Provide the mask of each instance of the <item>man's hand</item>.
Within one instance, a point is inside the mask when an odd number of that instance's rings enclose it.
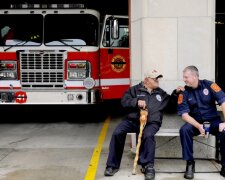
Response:
[[[219,126],[219,132],[221,132],[225,130],[225,121],[224,123],[220,123]]]
[[[203,128],[203,124],[200,124],[198,127],[199,133],[200,131],[200,136],[204,136],[205,134],[205,129]]]
[[[146,102],[143,100],[138,100],[138,107],[144,109],[146,108]]]
[[[182,86],[178,86],[176,89],[176,92],[177,94],[180,93],[180,92],[185,90],[186,89]]]

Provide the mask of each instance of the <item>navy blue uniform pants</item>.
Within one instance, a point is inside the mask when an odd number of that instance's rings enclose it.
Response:
[[[193,155],[193,136],[196,136],[200,134],[199,130],[190,124],[188,123],[186,123],[181,127],[180,132],[180,137],[182,148],[183,159],[186,160],[194,160]],[[219,132],[219,125],[222,121],[218,118],[210,122],[211,123],[210,130],[210,134],[217,136],[220,142],[221,164],[224,165],[225,165],[225,132]]]
[[[106,166],[114,167],[115,168],[119,168],[120,166],[121,161],[125,142],[127,133],[132,133],[130,132],[139,133],[139,128],[140,128],[139,124],[129,120],[124,120],[117,126],[112,135],[109,150],[108,160],[107,161]],[[161,127],[157,124],[153,123],[147,123],[143,131],[141,147],[140,148],[139,159],[138,163],[143,166],[148,165],[154,165],[155,149],[155,135],[159,129]]]

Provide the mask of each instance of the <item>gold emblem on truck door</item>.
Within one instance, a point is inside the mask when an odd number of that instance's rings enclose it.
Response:
[[[117,55],[113,57],[111,63],[112,70],[118,73],[119,73],[125,70],[126,64],[125,58],[119,55]]]

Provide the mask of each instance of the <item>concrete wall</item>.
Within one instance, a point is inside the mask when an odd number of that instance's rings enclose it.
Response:
[[[149,69],[156,69],[162,72],[164,76],[160,83],[161,87],[166,89],[169,94],[178,85],[185,85],[182,81],[182,69],[188,65],[196,65],[199,69],[201,79],[208,79],[215,80],[215,9],[215,0],[130,0],[131,32],[131,83],[132,85],[136,84],[142,80],[145,72]]]
[[[133,85],[143,80],[145,72],[149,69],[156,69],[162,72],[164,76],[159,85],[169,93],[179,85],[184,85],[182,78],[182,71],[186,66],[191,65],[197,66],[200,72],[200,79],[206,79],[215,80],[215,0],[130,0],[131,32],[131,84]],[[171,137],[157,137],[157,146],[156,157],[181,157],[181,147],[179,137],[171,141]],[[195,143],[195,152],[194,156],[201,158],[215,158],[215,137],[211,137],[206,140],[200,136]],[[162,128],[166,129],[171,128],[179,128],[184,122],[176,115],[164,116],[163,124]]]

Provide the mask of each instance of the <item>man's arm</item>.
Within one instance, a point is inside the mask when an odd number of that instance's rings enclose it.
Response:
[[[222,123],[220,123],[220,125],[219,125],[219,130],[221,132],[225,130],[225,122]],[[225,102],[224,102],[221,104],[222,112],[223,112],[223,119],[225,119]],[[223,121],[225,121],[223,120]]]
[[[186,122],[192,125],[198,129],[200,133],[200,134],[204,135],[205,134],[205,130],[203,129],[203,125],[198,122],[192,117],[187,113],[183,113],[185,114],[182,114],[182,119]]]
[[[185,90],[183,86],[178,86],[177,88],[173,90],[173,91],[169,97],[170,97],[168,102],[165,108],[165,112],[170,113],[176,113],[177,111],[177,107],[178,95]]]
[[[224,101],[221,105],[222,110],[224,119],[225,119],[225,103]]]
[[[225,94],[221,88],[215,83],[210,81],[205,81],[206,84],[208,84],[210,92],[211,91],[212,92],[215,99],[221,107],[222,108],[223,116],[223,120],[225,117]],[[221,123],[219,125],[219,131],[221,132],[225,130],[225,122]]]
[[[124,94],[121,100],[121,103],[124,108],[135,108],[137,105],[137,100],[138,100],[136,96],[135,98],[133,94],[134,94],[133,90],[134,92],[134,87],[132,87],[128,89]]]

